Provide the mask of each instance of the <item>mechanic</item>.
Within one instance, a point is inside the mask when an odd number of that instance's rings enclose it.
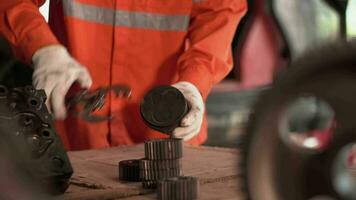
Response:
[[[148,90],[158,85],[172,85],[182,92],[191,106],[189,113],[181,120],[181,126],[174,130],[174,135],[194,145],[202,144],[207,139],[207,126],[204,111],[204,102],[212,86],[224,78],[232,67],[231,42],[238,23],[248,9],[245,0],[51,0],[50,5],[50,13],[48,25],[38,9],[46,0],[7,0],[0,3],[0,31],[11,44],[18,58],[34,66],[33,83],[37,89],[44,89],[48,97],[47,105],[57,120],[56,125],[64,144],[68,150],[76,150],[134,144],[142,142],[148,139],[164,137],[164,135],[149,129],[141,119],[139,109],[140,100]],[[95,123],[89,123],[79,118],[66,114],[65,97],[74,82],[79,83],[81,87],[93,90],[99,87],[117,84],[126,84],[132,88],[133,93],[130,100],[110,97],[105,106],[95,114],[114,115],[112,120]]]

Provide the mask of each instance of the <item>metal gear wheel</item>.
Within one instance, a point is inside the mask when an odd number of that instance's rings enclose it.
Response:
[[[153,189],[157,188],[157,181],[143,181],[142,183],[142,187],[146,189]]]
[[[140,169],[139,164],[140,160],[138,159],[134,160],[124,160],[119,162],[118,166],[119,176],[119,180],[132,182],[136,182],[140,181]]]
[[[152,140],[145,142],[145,155],[146,159],[151,160],[167,160],[178,159],[182,158],[183,152],[183,141],[182,139],[174,138],[171,138],[167,139]]]
[[[139,164],[140,168],[140,179],[143,181],[155,181],[166,178],[180,176],[181,174],[181,162],[178,158],[178,160],[140,160]]]
[[[175,177],[164,179],[159,181],[157,186],[158,190],[158,199],[161,200],[194,200],[198,198],[199,188],[199,183],[198,178],[194,177],[183,176],[181,177]]]

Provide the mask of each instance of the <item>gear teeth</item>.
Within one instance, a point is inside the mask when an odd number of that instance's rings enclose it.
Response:
[[[199,189],[199,185],[198,180],[196,177],[187,177],[181,176],[183,177],[175,177],[166,179],[159,181],[157,186],[158,188],[158,199],[161,200],[194,200],[198,198]]]
[[[157,188],[157,182],[155,181],[143,181],[142,183],[142,187],[146,189],[153,189]]]
[[[179,176],[181,175],[181,161],[179,160],[140,160],[140,176],[141,180],[146,181],[156,181],[162,179]]]
[[[124,160],[119,162],[118,170],[119,172],[119,180],[132,182],[136,182],[140,181],[140,160],[138,159],[136,160]]]
[[[181,160],[147,160],[143,159],[139,161],[140,170],[161,170],[176,169],[180,169],[181,167]]]
[[[169,160],[178,159],[182,158],[183,154],[183,141],[182,139],[174,138],[171,138],[167,139],[152,140],[145,142],[145,155],[146,159],[151,160]]]

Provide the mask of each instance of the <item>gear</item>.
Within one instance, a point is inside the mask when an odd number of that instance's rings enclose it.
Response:
[[[118,170],[119,172],[119,180],[132,182],[136,182],[140,181],[140,169],[139,164],[140,160],[124,160],[119,162]]]
[[[141,170],[140,173],[140,178],[145,181],[156,181],[165,178],[172,177],[176,177],[181,175],[181,170],[179,169],[171,169],[167,170],[147,170],[145,171]]]
[[[155,181],[143,181],[142,183],[142,187],[146,189],[153,189],[157,188],[157,182]]]
[[[140,160],[140,176],[141,180],[146,181],[155,181],[166,178],[180,176],[181,174],[181,164],[180,160]]]
[[[184,176],[180,177],[176,177],[164,179],[159,181],[157,186],[158,188],[158,199],[161,200],[193,200],[198,198],[199,189],[198,178],[194,177],[191,177]]]
[[[169,138],[171,139],[166,139],[152,140],[145,142],[145,155],[146,159],[153,160],[169,160],[182,158],[183,152],[183,141],[182,139],[174,138]]]
[[[354,199],[353,197],[349,197],[338,190],[338,185],[334,182],[337,178],[335,167],[340,164],[345,167],[345,162],[340,162],[336,159],[339,151],[356,141],[356,126],[352,119],[355,114],[353,109],[356,105],[355,101],[356,83],[356,59],[355,55],[356,49],[356,41],[346,42],[339,41],[332,45],[316,49],[301,57],[285,70],[273,84],[271,88],[263,93],[252,110],[246,129],[244,143],[242,147],[242,159],[240,168],[242,183],[241,189],[246,193],[246,199],[262,200],[267,199],[283,200],[320,199],[343,199]],[[313,143],[321,144],[322,140],[307,129],[296,133],[289,122],[287,113],[289,109],[303,98],[315,98],[329,106],[334,113],[331,124],[323,129],[314,129],[315,132],[320,131],[324,138],[331,133],[331,138],[326,145],[321,148],[317,145],[309,146],[302,140],[291,140],[297,136],[307,135],[313,139]],[[349,178],[348,173],[344,173],[343,181]],[[342,188],[353,187],[346,183]],[[309,121],[313,122],[315,118],[311,118]],[[351,194],[355,194],[354,189]],[[332,87],[329,86],[332,81]]]
[[[146,94],[142,102],[140,107],[141,115],[144,120],[148,126],[155,130],[165,133],[170,134],[175,128],[179,126],[181,119],[185,116],[189,109],[188,103],[185,98],[183,94],[176,88],[171,86],[160,86],[155,88],[154,88]]]
[[[177,159],[173,160],[147,160],[143,159],[139,161],[140,169],[141,170],[161,170],[176,169],[180,169],[181,167],[181,160]]]

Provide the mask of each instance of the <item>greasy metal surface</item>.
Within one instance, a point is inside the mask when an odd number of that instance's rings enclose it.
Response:
[[[139,163],[140,165],[140,161],[139,159],[136,159],[132,160],[124,160],[119,162],[118,170],[119,176],[119,180],[124,181],[136,182],[140,181],[140,168]]]
[[[145,142],[145,156],[147,159],[154,160],[158,160],[177,159],[182,158],[183,154],[183,140],[178,138],[169,138],[167,139],[162,139],[150,140]]]
[[[181,175],[181,162],[179,159],[173,160],[146,160],[142,159],[144,160],[140,160],[140,177],[142,181],[157,181],[161,179],[172,177],[176,177]]]
[[[85,90],[80,91],[72,97],[71,97],[66,100],[66,104],[68,108],[71,113],[79,116],[85,120],[89,122],[97,122],[109,120],[113,118],[113,116],[107,116],[93,115],[93,111],[100,110],[104,106],[106,97],[110,92],[114,92],[116,98],[121,97],[130,97],[131,93],[131,89],[125,85],[114,85],[109,87],[103,88],[99,88],[92,92]],[[83,106],[82,110],[78,113],[74,111],[77,106]]]
[[[158,190],[157,195],[159,200],[194,200],[198,198],[199,190],[199,183],[197,178],[195,177],[189,177],[183,176],[181,177],[177,177],[169,178],[159,181],[157,186]]]
[[[178,127],[181,120],[189,110],[187,101],[183,95],[178,89],[171,86],[160,86],[153,89],[147,93],[141,103],[141,115],[142,117],[149,127],[158,131],[169,134],[174,130],[174,128]]]
[[[36,90],[31,86],[9,89],[4,86],[0,86],[0,121],[1,153],[4,162],[7,158],[15,162],[20,169],[19,173],[29,174],[33,184],[37,183],[48,192],[53,193],[62,193],[67,189],[69,179],[73,172],[71,165],[60,139],[55,130],[53,120],[45,105],[46,97],[44,90]]]
[[[181,159],[183,155],[183,140],[174,138],[169,138],[165,139],[159,139],[147,141],[146,140],[144,149],[145,153],[145,159],[140,160],[139,164],[140,172],[140,178],[143,182],[142,183],[143,188],[156,188],[158,181],[162,179],[173,177],[177,177],[182,175]]]

